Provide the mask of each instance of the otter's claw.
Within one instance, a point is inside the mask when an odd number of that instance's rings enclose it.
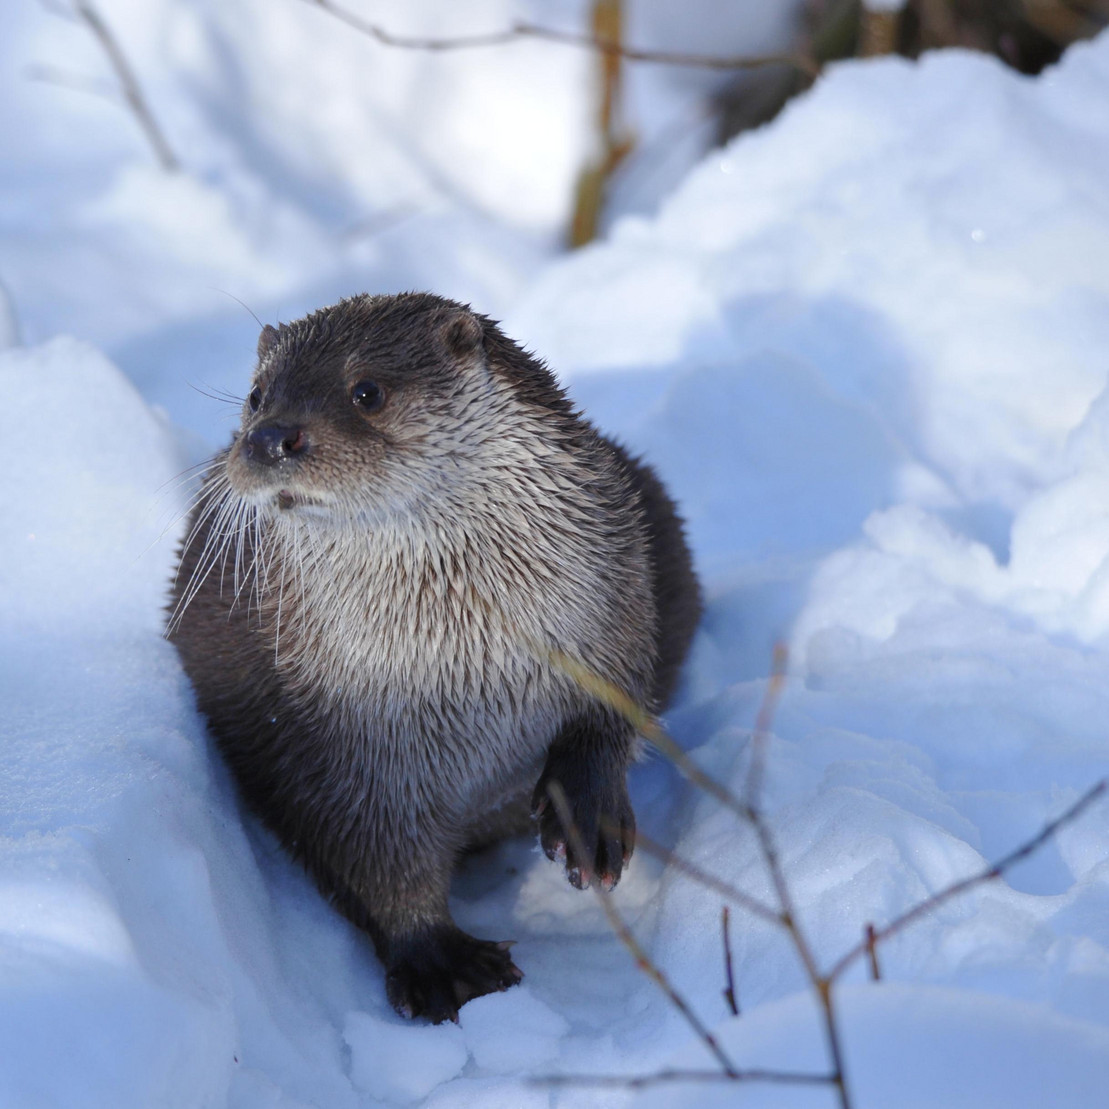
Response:
[[[596,880],[603,890],[610,891],[617,884],[634,848],[635,836],[635,817],[623,782],[605,791],[589,789],[567,796],[572,822],[585,855],[580,858],[574,846],[575,838],[563,823],[547,792],[547,784],[551,779],[544,777],[537,787],[533,803],[541,847],[549,859],[565,863],[568,879],[575,888],[586,889]]]

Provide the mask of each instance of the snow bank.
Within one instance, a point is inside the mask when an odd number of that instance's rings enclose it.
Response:
[[[765,797],[803,924],[826,965],[879,923],[1025,839],[1109,768],[1109,664],[1107,408],[1109,369],[1109,122],[1090,108],[1109,95],[1109,38],[1102,37],[1035,82],[961,53],[837,67],[779,121],[705,162],[653,221],[628,220],[603,244],[549,269],[513,311],[510,332],[552,359],[590,414],[656,463],[684,505],[710,604],[670,727],[709,772],[738,785],[774,640],[790,640],[793,670],[772,730]],[[475,934],[516,938],[522,987],[466,1005],[458,1029],[401,1024],[384,1003],[381,971],[364,940],[336,916],[238,806],[159,625],[189,448],[101,354],[79,342],[0,351],[18,481],[9,483],[0,563],[5,751],[0,839],[0,1102],[11,1105],[488,1106],[732,1105],[736,1091],[717,1086],[549,1091],[534,1075],[640,1073],[706,1059],[682,1020],[634,966],[597,909],[526,843],[509,843],[467,865],[456,886],[455,916]],[[1109,816],[1103,803],[1000,881],[951,902],[883,947],[880,986],[855,968],[841,992],[848,1073],[859,1106],[1093,1104],[1109,1077]],[[615,899],[678,988],[743,1065],[824,1067],[823,1047],[801,971],[781,936],[736,912],[732,920],[740,1019],[724,1005],[719,899],[641,853]],[[764,899],[771,897],[751,836],[655,759],[632,774],[641,826],[682,854]],[[177,326],[182,360],[205,320],[152,305],[163,348]],[[751,1088],[744,1102],[800,1107],[828,1102],[810,1089]],[[206,205],[181,184],[164,211]],[[139,381],[148,398],[162,397],[156,365]],[[231,238],[211,248],[249,269]],[[116,297],[112,285],[84,290],[90,305]],[[220,237],[217,206],[197,237]],[[129,221],[126,205],[95,217]]]

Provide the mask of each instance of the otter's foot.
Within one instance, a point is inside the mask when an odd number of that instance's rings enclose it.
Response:
[[[418,937],[393,943],[387,966],[386,988],[389,1001],[400,1015],[411,1018],[422,1017],[436,1023],[451,1020],[457,1022],[459,1008],[473,998],[507,989],[520,981],[524,975],[513,963],[509,954],[510,942],[479,941],[451,925],[441,925],[423,932]]]
[[[635,843],[635,818],[622,773],[616,781],[596,781],[566,765],[552,765],[550,760],[533,796],[533,813],[537,820],[540,844],[550,860],[564,860],[570,883],[579,889],[587,889],[595,879],[604,890],[614,889],[630,857]],[[572,821],[585,854],[580,859],[570,835],[548,793],[548,784],[557,780],[566,795]]]

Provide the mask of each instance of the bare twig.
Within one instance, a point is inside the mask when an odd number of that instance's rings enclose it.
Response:
[[[740,1012],[735,985],[729,927],[730,919],[730,912],[728,906],[724,906],[722,912],[722,937],[725,962],[726,987],[724,991],[725,1000],[733,1016],[739,1016]]]
[[[587,34],[543,26],[526,21],[516,21],[507,28],[487,33],[449,37],[429,37],[396,35],[329,0],[304,0],[308,3],[325,11],[353,28],[386,46],[435,52],[444,52],[506,45],[528,38],[593,50],[634,61],[720,70],[750,69],[778,65],[792,66],[814,79],[819,75],[819,65],[811,58],[797,54],[782,54],[758,56],[719,56],[673,51],[660,51],[630,47],[617,42]]]
[[[726,1074],[736,1076],[740,1073],[720,1046],[718,1042],[674,988],[661,970],[653,961],[631,931],[609,896],[598,885],[593,887],[611,927],[634,958],[637,965],[664,993],[720,1064]],[[588,855],[560,783],[551,780],[547,786],[549,796],[556,809],[577,859],[587,859]]]
[[[661,860],[705,887],[716,891],[729,901],[745,909],[753,915],[777,926],[782,926],[784,922],[781,912],[751,896],[730,883],[723,881],[662,845],[641,831],[636,831],[636,847]]]
[[[872,980],[877,981],[881,980],[880,966],[878,960],[876,945],[877,945],[877,933],[872,923],[868,923],[865,930],[866,940],[866,948],[869,959],[870,972]]]
[[[846,1082],[842,1047],[837,1016],[833,1001],[831,979],[820,973],[810,944],[801,926],[770,829],[758,809],[752,809],[752,819],[765,862],[781,906],[784,924],[821,1006],[827,1043],[832,1064],[833,1083],[836,1087],[841,1109],[851,1109],[851,1102]]]
[[[968,878],[956,882],[925,899],[875,932],[873,943],[880,943],[957,895],[971,888],[998,878],[1010,868],[1030,855],[1054,835],[1061,827],[1077,818],[1086,808],[1105,793],[1109,782],[1103,779],[1091,788],[1057,818],[1045,825],[1037,835],[996,862]],[[843,973],[853,962],[866,952],[869,940],[865,940],[850,950],[836,962],[827,976],[832,981]]]
[[[33,65],[24,70],[28,79],[50,84],[91,95],[97,96],[119,103],[119,97],[117,89],[106,81],[73,71],[49,65]]]
[[[781,909],[782,921],[821,1005],[833,1071],[833,1082],[837,1089],[842,1109],[850,1109],[850,1100],[845,1081],[842,1049],[830,981],[821,975],[810,944],[801,926],[771,830],[760,809],[761,791],[768,736],[784,683],[788,657],[785,647],[780,644],[775,647],[771,673],[756,720],[751,747],[751,759],[746,785],[745,805],[754,828]]]
[[[557,652],[551,652],[552,661],[563,669],[583,688],[623,715],[636,727],[637,731],[669,757],[689,779],[753,826],[780,907],[779,922],[789,935],[811,985],[820,1002],[832,1067],[832,1083],[836,1088],[841,1109],[852,1109],[844,1072],[842,1044],[832,994],[832,980],[821,974],[807,938],[800,924],[771,831],[758,808],[758,795],[761,785],[761,751],[770,725],[782,687],[786,665],[785,649],[776,649],[772,673],[756,721],[752,753],[752,770],[748,776],[747,797],[743,800],[699,769],[680,746],[669,737],[654,718],[640,707],[625,693],[576,660]]]
[[[105,53],[118,80],[123,96],[143,131],[162,167],[169,172],[180,169],[180,163],[155,120],[142,93],[136,77],[114,35],[97,10],[88,0],[73,0],[73,10],[89,29]]]

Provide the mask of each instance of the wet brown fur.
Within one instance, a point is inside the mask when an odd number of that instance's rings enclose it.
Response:
[[[699,593],[679,518],[653,471],[597,432],[573,407],[547,368],[470,309],[428,294],[355,297],[261,335],[255,412],[248,402],[233,444],[213,461],[183,544],[169,628],[204,712],[248,803],[306,865],[326,895],[371,937],[387,969],[388,996],[399,1011],[442,1021],[473,996],[510,986],[521,977],[504,946],[470,938],[452,923],[446,902],[452,866],[465,848],[517,830],[532,807],[545,852],[565,860],[572,883],[614,885],[634,843],[634,820],[624,781],[636,740],[626,720],[581,689],[551,658],[556,652],[573,658],[655,711],[670,698],[700,612]],[[576,859],[545,793],[551,779],[563,785],[590,855]],[[384,406],[369,414],[352,402],[352,386],[368,379],[384,388]],[[289,430],[277,462],[259,463],[258,441],[272,429]]]

